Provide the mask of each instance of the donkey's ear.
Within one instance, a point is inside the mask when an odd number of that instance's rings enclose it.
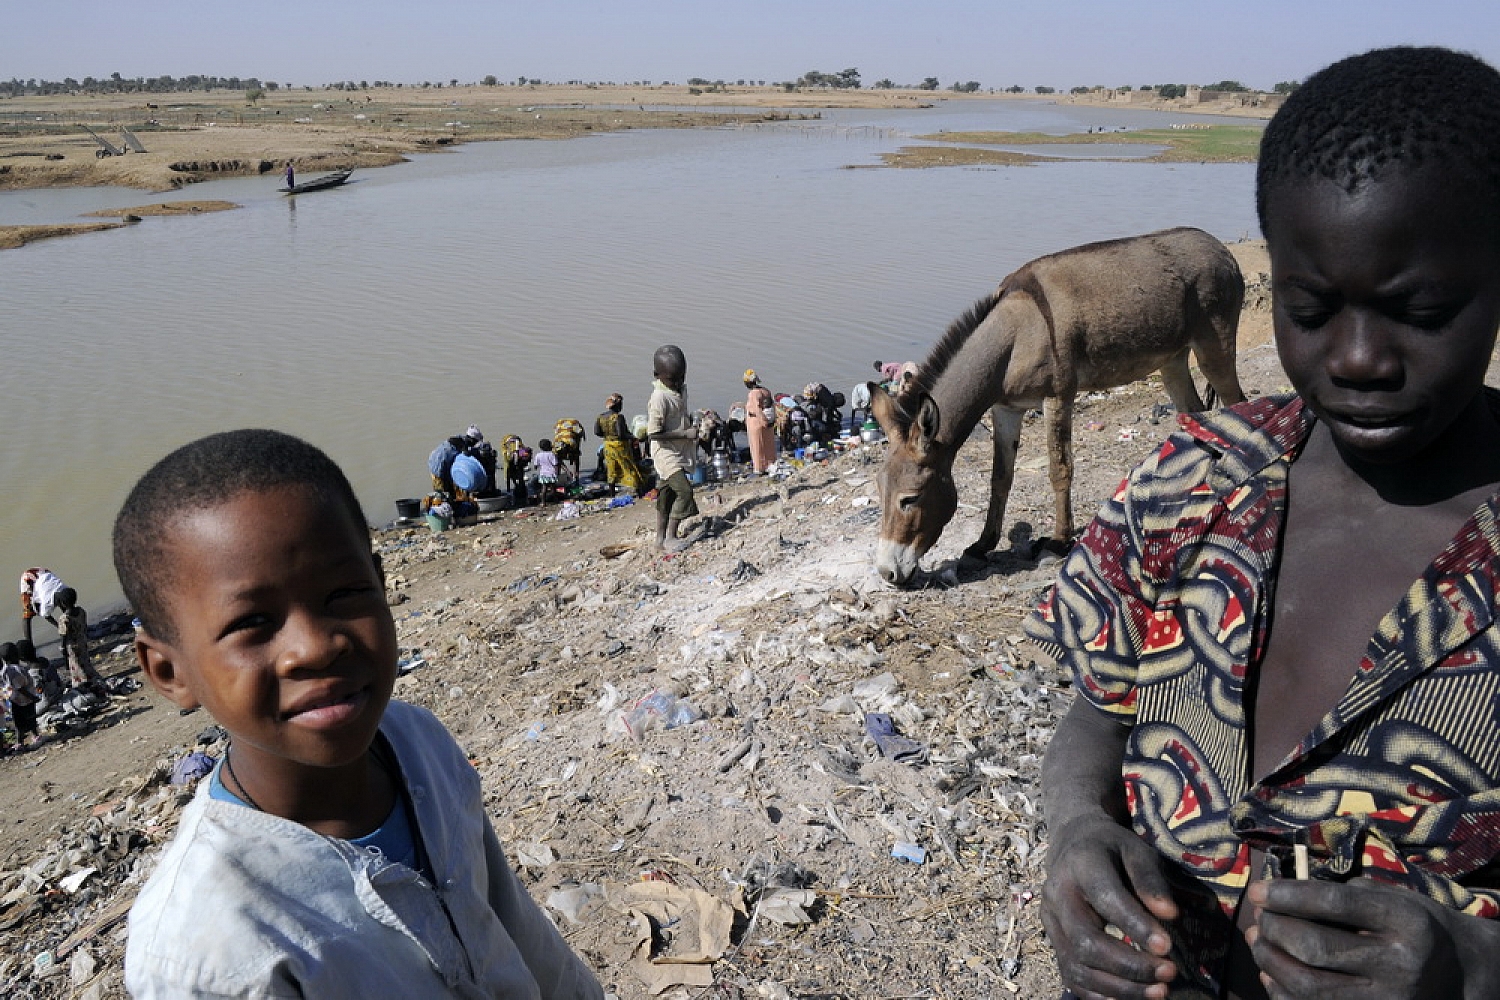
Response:
[[[937,439],[941,428],[941,419],[938,406],[929,394],[924,393],[916,399],[905,398],[917,405],[917,412],[910,444],[920,457],[925,458],[939,447]]]
[[[910,423],[910,418],[902,413],[900,404],[895,397],[880,385],[873,381],[865,384],[870,394],[871,413],[887,437],[896,440],[904,439],[906,426]]]

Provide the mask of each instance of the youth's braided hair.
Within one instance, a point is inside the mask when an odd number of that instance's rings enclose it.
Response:
[[[1268,196],[1281,185],[1313,178],[1328,180],[1349,193],[1394,171],[1437,165],[1451,184],[1500,210],[1500,73],[1477,57],[1439,47],[1402,46],[1375,50],[1346,58],[1319,71],[1293,92],[1266,128],[1261,142],[1257,173],[1257,209],[1262,232],[1266,233]]]
[[[212,434],[178,448],[154,465],[135,485],[116,519],[113,532],[113,554],[117,574],[126,597],[148,634],[172,643],[178,635],[168,610],[172,582],[165,547],[168,526],[186,513],[222,504],[246,492],[259,492],[287,486],[306,487],[325,500],[342,507],[361,532],[369,529],[359,503],[343,471],[322,451],[303,440],[278,431],[251,429]]]

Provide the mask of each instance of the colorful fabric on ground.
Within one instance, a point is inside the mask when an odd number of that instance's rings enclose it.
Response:
[[[1500,703],[1500,496],[1482,504],[1378,627],[1341,700],[1272,772],[1251,785],[1244,696],[1264,649],[1287,501],[1288,471],[1314,423],[1299,398],[1282,396],[1179,419],[1183,429],[1129,476],[1084,534],[1025,631],[1074,672],[1078,694],[1131,727],[1121,773],[1135,831],[1213,896],[1195,906],[1187,897],[1178,929],[1201,988],[1218,989],[1236,904],[1250,879],[1251,847],[1283,858],[1300,834],[1310,843],[1315,877],[1342,880],[1361,875],[1414,889],[1471,916],[1500,918],[1500,892],[1464,885],[1464,880],[1500,856],[1500,741],[1495,740],[1495,705]]]

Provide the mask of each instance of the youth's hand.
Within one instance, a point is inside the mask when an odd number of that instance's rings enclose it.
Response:
[[[1461,914],[1411,890],[1360,879],[1347,883],[1279,879],[1256,883],[1246,893],[1254,922],[1246,937],[1272,1000],[1352,1000],[1356,998],[1467,998],[1471,1000],[1500,996],[1500,979],[1493,960],[1500,946],[1500,928],[1493,922]]]
[[[1178,969],[1167,957],[1173,946],[1164,924],[1179,915],[1159,855],[1134,833],[1104,814],[1074,818],[1055,832],[1049,844],[1048,878],[1043,891],[1043,922],[1053,946],[1064,983],[1082,1000],[1165,1000]],[[1106,924],[1115,926],[1140,947],[1115,938],[1104,930]]]

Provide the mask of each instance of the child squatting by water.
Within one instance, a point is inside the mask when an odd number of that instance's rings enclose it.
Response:
[[[246,430],[209,436],[172,452],[137,482],[114,524],[114,559],[123,589],[142,622],[135,653],[150,683],[180,708],[204,707],[230,733],[230,748],[183,814],[177,833],[131,910],[125,985],[135,997],[245,996],[546,998],[599,1000],[603,990],[518,881],[484,812],[479,777],[441,723],[421,708],[390,700],[396,674],[396,633],[364,517],[345,476],[325,454],[303,441],[274,431]]]
[[[1083,535],[1027,630],[1073,670],[1079,696],[1051,742],[1042,774],[1050,841],[1043,916],[1064,982],[1076,997],[1473,998],[1500,996],[1500,760],[1495,711],[1500,684],[1500,394],[1482,384],[1500,328],[1500,74],[1477,59],[1442,49],[1390,48],[1348,58],[1310,77],[1266,128],[1257,171],[1257,207],[1270,254],[1276,346],[1295,393],[1181,418],[1182,429],[1131,475]],[[1300,878],[1290,862],[1306,852],[1311,878]]]

